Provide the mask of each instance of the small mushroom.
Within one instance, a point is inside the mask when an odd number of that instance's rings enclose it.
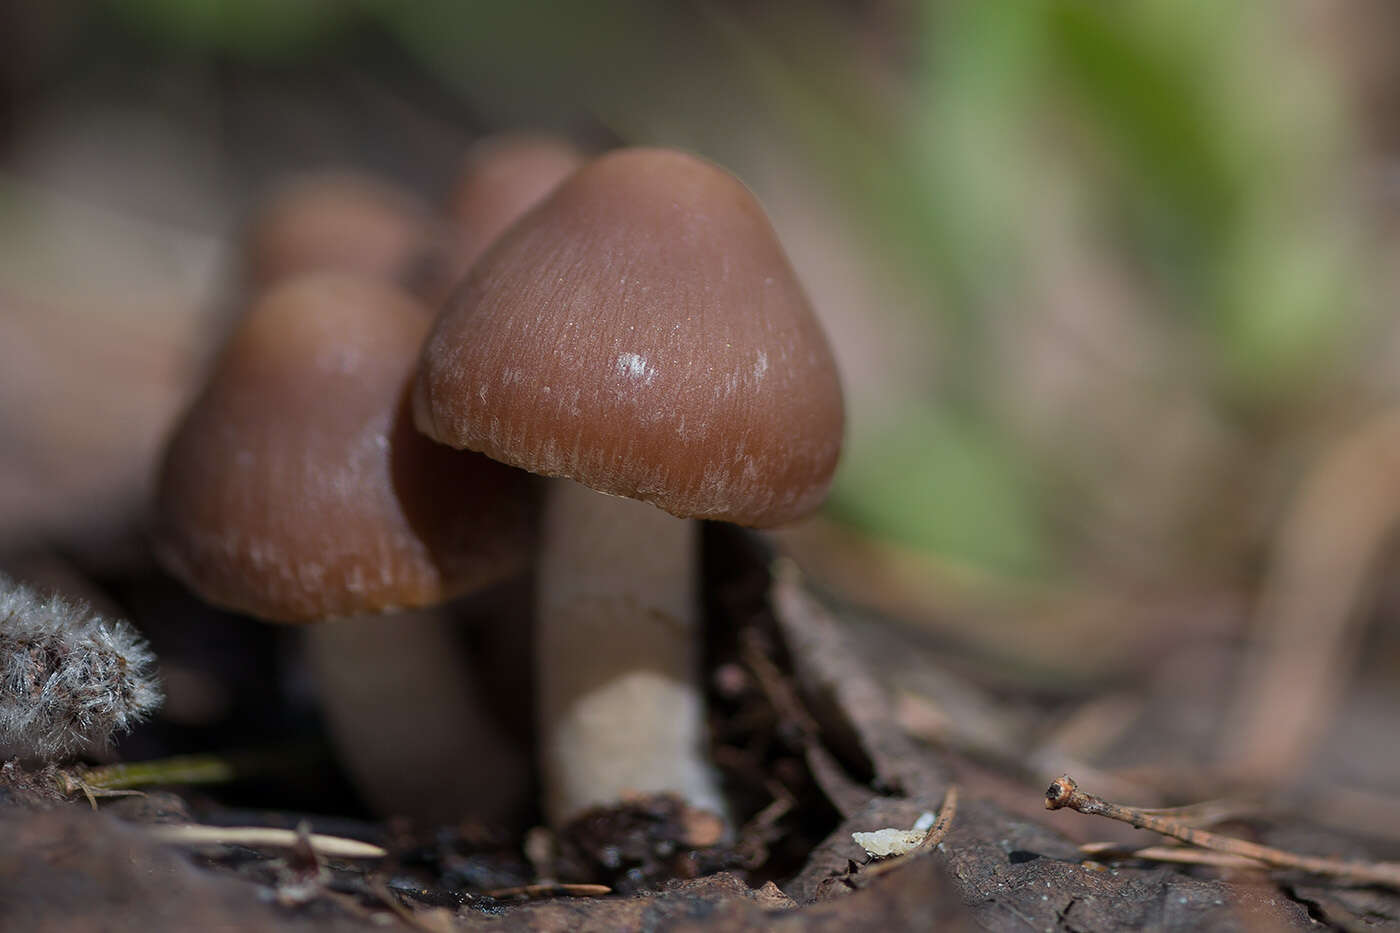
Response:
[[[268,293],[243,317],[207,385],[170,443],[160,480],[156,524],[157,551],[167,568],[210,602],[279,622],[338,620],[346,628],[333,639],[308,639],[308,647],[330,693],[341,698],[374,695],[375,684],[401,689],[404,658],[381,653],[380,667],[349,686],[333,658],[399,649],[413,653],[414,677],[407,682],[454,718],[458,734],[419,745],[442,752],[439,762],[402,762],[390,787],[365,768],[356,741],[340,742],[363,786],[401,812],[439,816],[456,802],[468,801],[479,815],[493,812],[507,795],[518,795],[522,774],[502,782],[510,762],[481,760],[493,727],[455,679],[444,632],[419,616],[362,620],[363,614],[435,605],[524,569],[530,547],[530,509],[524,476],[481,457],[436,445],[412,429],[406,392],[431,316],[422,305],[385,283],[332,272],[291,278]],[[353,732],[356,708],[341,702],[330,709],[333,729]],[[459,785],[437,799],[404,797],[402,787]],[[396,722],[385,734],[419,735],[431,722]]]
[[[606,154],[571,176],[548,199],[514,224],[479,261],[438,320],[425,348],[413,396],[415,423],[430,437],[535,473],[562,478],[547,492],[537,594],[537,676],[546,816],[558,827],[592,806],[614,804],[629,792],[681,794],[691,805],[724,813],[723,800],[704,754],[703,692],[699,684],[693,517],[766,527],[802,517],[821,503],[836,465],[842,440],[843,406],[837,372],[825,337],[760,205],[736,179],[707,162],[672,151],[639,149]]]
[[[458,231],[451,260],[455,268],[454,282],[464,277],[472,265],[507,227],[546,196],[585,162],[584,156],[569,142],[546,134],[504,133],[481,140],[468,151],[456,182],[446,201],[446,212]]]
[[[485,459],[444,449],[415,432],[407,416],[405,392],[430,316],[419,304],[385,284],[347,276],[321,274],[294,279],[272,290],[244,316],[207,386],[184,419],[170,444],[159,483],[157,546],[167,566],[213,602],[264,618],[300,622],[438,603],[519,570],[529,552],[520,478]]]
[[[329,171],[291,178],[252,216],[244,235],[244,266],[242,277],[252,295],[258,295],[280,281],[312,271],[340,271],[414,286],[424,273],[423,265],[431,264],[435,225],[428,211],[413,195],[381,180],[346,171]]]

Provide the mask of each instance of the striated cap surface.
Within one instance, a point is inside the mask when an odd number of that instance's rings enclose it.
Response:
[[[674,514],[766,527],[803,516],[823,499],[840,453],[844,414],[839,382],[829,346],[769,222],[752,194],[733,177],[703,160],[665,150],[633,149],[604,155],[576,173],[516,224],[481,258],[436,325],[424,351],[414,394],[415,422],[430,437],[539,474],[570,478],[602,492],[648,501]]]
[[[529,550],[529,509],[525,475],[479,456],[434,444],[412,428],[407,401],[408,384],[431,319],[424,307],[387,285],[348,276],[320,274],[293,279],[273,289],[244,316],[207,386],[179,427],[168,449],[159,483],[156,531],[158,553],[171,571],[212,602],[280,621],[303,621],[440,602],[520,568]]]

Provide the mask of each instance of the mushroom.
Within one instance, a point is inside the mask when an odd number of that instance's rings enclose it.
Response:
[[[500,777],[495,787],[512,787],[523,803],[523,762],[483,727],[482,698],[472,694],[477,672],[462,656],[460,611],[425,610],[395,614],[392,624],[368,614],[306,628],[301,644],[315,679],[319,706],[348,770],[363,794],[381,810],[433,820],[460,818],[464,810],[500,818],[509,806],[496,806],[481,782],[465,781],[452,792],[441,785],[449,775],[469,772],[485,761]],[[386,182],[341,171],[304,176],[285,186],[250,224],[246,242],[245,287],[256,293],[310,271],[329,270],[410,285],[430,306],[438,303],[495,235],[581,163],[580,156],[567,142],[539,135],[509,135],[487,139],[470,150],[443,219],[431,220],[422,204]],[[484,649],[513,656],[528,644],[529,634],[517,626],[486,626]]]
[[[452,281],[460,281],[476,260],[509,225],[546,196],[586,161],[578,149],[564,140],[544,134],[506,133],[485,138],[473,145],[466,155],[458,178],[446,201],[446,211],[458,230],[452,258],[456,273]]]
[[[425,206],[411,194],[385,182],[348,171],[327,171],[294,178],[285,183],[252,218],[245,233],[243,278],[252,294],[258,295],[277,282],[302,273],[314,271],[339,271],[414,285],[432,258],[433,222]]]
[[[530,549],[530,512],[523,473],[431,442],[413,429],[407,407],[407,386],[432,317],[422,305],[387,284],[341,274],[319,273],[292,279],[272,289],[242,318],[207,386],[179,427],[168,449],[159,483],[156,529],[157,553],[173,573],[210,602],[283,623],[341,619],[348,637],[328,640],[319,654],[321,672],[334,694],[337,672],[325,651],[365,653],[366,644],[396,643],[414,654],[415,686],[456,717],[456,728],[468,741],[433,740],[436,748],[461,750],[455,761],[404,763],[392,788],[361,772],[363,740],[341,743],[361,784],[396,808],[440,816],[451,800],[468,800],[486,814],[520,793],[523,765],[508,781],[509,761],[483,762],[479,751],[494,728],[455,681],[442,636],[420,618],[356,619],[363,614],[430,605],[487,585],[523,568]],[[360,678],[359,695],[370,696],[374,683],[402,683],[403,657],[379,656],[385,670]],[[441,785],[450,779],[461,784],[454,793],[416,800],[398,793],[405,786]],[[423,723],[398,722],[383,734],[417,734]],[[355,725],[332,709],[332,726],[348,732]]]
[[[736,179],[709,163],[672,151],[641,149],[608,153],[577,172],[508,230],[480,260],[439,318],[425,348],[413,395],[414,422],[434,439],[559,481],[550,486],[544,508],[537,596],[538,710],[546,817],[559,827],[593,806],[614,804],[629,793],[677,793],[693,806],[724,813],[723,799],[704,753],[703,695],[699,679],[695,567],[696,517],[762,527],[798,519],[821,503],[836,465],[842,440],[843,405],[837,372],[825,337],[760,205]]]

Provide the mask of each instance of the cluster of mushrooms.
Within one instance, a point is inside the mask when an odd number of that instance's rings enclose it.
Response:
[[[253,225],[244,277],[250,298],[205,388],[173,436],[159,482],[156,544],[165,566],[208,601],[265,619],[300,623],[364,619],[391,628],[402,610],[433,606],[535,567],[535,671],[543,813],[553,827],[634,794],[669,794],[725,817],[724,797],[706,755],[696,579],[698,518],[767,528],[813,511],[826,493],[843,441],[843,399],[828,343],[762,208],[743,184],[710,163],[669,149],[619,149],[590,160],[555,140],[525,139],[487,145],[475,154],[450,202],[454,232],[424,237],[416,216],[384,191],[303,191]]]

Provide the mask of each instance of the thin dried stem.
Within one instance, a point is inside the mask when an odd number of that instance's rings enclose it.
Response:
[[[213,784],[231,782],[236,775],[233,763],[225,757],[214,755],[187,755],[144,761],[119,763],[80,770],[76,778],[96,790],[119,790],[150,786],[161,786],[179,784]]]
[[[1068,808],[1087,814],[1102,816],[1178,839],[1188,844],[1253,860],[1277,868],[1289,869],[1366,884],[1375,884],[1400,889],[1400,863],[1358,861],[1302,855],[1199,829],[1173,818],[1110,802],[1082,791],[1071,777],[1065,775],[1053,782],[1046,791],[1045,807],[1052,810]]]
[[[926,851],[936,847],[946,836],[950,830],[958,809],[959,793],[958,785],[949,785],[940,807],[937,819],[916,851]]]
[[[1256,860],[1213,850],[1197,849],[1174,845],[1133,848],[1113,842],[1082,843],[1079,848],[1082,854],[1091,858],[1121,858],[1185,864],[1205,865],[1213,867],[1246,870],[1264,870],[1268,866]]]
[[[1262,802],[1243,799],[1216,799],[1183,806],[1166,808],[1137,808],[1143,813],[1176,821],[1182,825],[1199,828],[1218,824],[1258,814],[1262,808]]]
[[[291,830],[261,827],[230,827],[188,824],[184,825],[154,825],[146,829],[147,833],[160,841],[186,845],[236,845],[287,848],[308,842],[315,854],[336,858],[383,858],[388,852],[377,845],[347,838],[311,833],[304,837]]]
[[[99,797],[140,796],[143,792],[134,788],[183,784],[210,784],[230,782],[238,775],[231,759],[216,755],[188,755],[146,761],[117,763],[103,766],[56,771],[55,777],[60,793],[71,796],[81,792],[95,811]]]

